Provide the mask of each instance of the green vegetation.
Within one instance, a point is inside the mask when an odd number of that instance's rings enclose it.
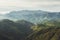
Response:
[[[36,24],[36,25],[30,22],[23,20],[16,21],[12,21],[7,19],[3,19],[5,20],[0,21],[0,40],[60,40],[60,21],[44,21],[41,23]]]
[[[60,22],[56,21],[46,21],[46,22],[38,24],[34,27],[31,28],[35,31],[36,32],[34,32],[25,39],[28,40],[60,40]]]
[[[60,38],[60,27],[58,28],[52,28],[44,29],[34,33],[30,36],[26,38],[28,39],[25,40],[60,40],[59,36]]]
[[[34,24],[24,20],[17,21],[15,22],[7,19],[3,19],[5,20],[0,21],[0,40],[24,40],[26,36],[27,37],[33,30],[29,27],[32,27]]]

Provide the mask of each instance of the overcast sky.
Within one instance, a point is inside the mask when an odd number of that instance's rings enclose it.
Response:
[[[23,9],[26,10],[24,9],[29,10],[40,10],[53,11],[60,11],[60,0],[0,0],[0,13],[4,13],[3,14],[7,12],[17,10],[21,10]]]

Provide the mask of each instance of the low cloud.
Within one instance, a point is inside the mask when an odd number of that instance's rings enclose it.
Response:
[[[48,10],[55,11],[60,11],[60,0],[0,0],[0,11],[5,12],[6,11],[10,11],[23,9],[35,9],[33,10],[38,9]]]

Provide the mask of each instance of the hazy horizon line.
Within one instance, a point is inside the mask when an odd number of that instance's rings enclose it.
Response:
[[[44,10],[39,9],[41,10],[38,9],[34,10],[35,9],[30,10],[32,9],[21,9],[23,10],[18,10],[6,11],[2,12],[4,11],[0,11],[0,14],[5,14],[15,11],[39,11],[50,12],[60,12],[60,11],[56,11]]]

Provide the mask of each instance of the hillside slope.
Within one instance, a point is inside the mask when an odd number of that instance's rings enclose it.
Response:
[[[60,27],[55,28],[55,27],[51,28],[44,29],[34,33],[26,38],[26,40],[60,40]]]
[[[0,40],[24,40],[24,38],[32,32],[33,32],[31,28],[29,27],[32,27],[34,24],[24,20],[17,21],[15,22],[7,19],[3,19],[5,20],[0,21]]]

